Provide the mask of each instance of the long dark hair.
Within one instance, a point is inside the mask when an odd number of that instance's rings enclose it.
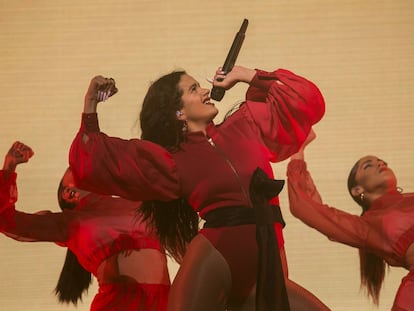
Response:
[[[169,74],[163,76],[151,84],[144,99],[140,114],[141,136],[142,139],[151,141],[164,147],[172,151],[178,148],[180,143],[184,140],[184,132],[183,134],[184,121],[178,120],[177,113],[183,106],[181,98],[182,92],[178,87],[181,77],[187,73],[184,71],[174,71]]]
[[[363,249],[359,249],[360,267],[360,272],[361,286],[365,287],[368,297],[370,297],[375,305],[379,305],[379,298],[386,271],[386,262],[382,258],[367,250]],[[370,203],[359,196],[354,196],[352,193],[352,188],[359,185],[356,180],[356,174],[361,161],[357,161],[353,166],[349,174],[347,184],[349,193],[353,199],[362,209],[362,216],[370,207]]]
[[[65,261],[60,274],[59,279],[54,291],[60,303],[71,303],[77,306],[78,301],[82,301],[82,294],[87,291],[92,281],[91,273],[83,268],[80,264],[75,254],[71,250],[67,249]],[[76,207],[77,204],[67,202],[62,197],[62,193],[66,187],[63,184],[63,177],[58,188],[57,194],[59,205],[62,210],[67,209],[71,210]],[[70,171],[70,167],[65,171],[65,175]]]
[[[140,116],[141,134],[141,139],[151,141],[165,148],[171,152],[177,151],[180,147],[181,142],[185,141],[185,135],[183,131],[184,126],[184,122],[177,119],[177,112],[184,106],[181,99],[182,93],[178,85],[182,76],[187,73],[184,71],[174,71],[161,77],[151,84],[144,99]],[[160,241],[163,246],[173,258],[178,259],[182,258],[185,252],[186,246],[198,232],[199,219],[197,214],[184,198],[180,198],[169,202],[153,201],[144,201],[139,211],[143,216],[143,219],[149,223],[156,231]]]

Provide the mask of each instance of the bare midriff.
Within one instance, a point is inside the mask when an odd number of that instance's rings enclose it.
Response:
[[[153,249],[142,249],[140,250],[127,250],[116,254],[108,258],[99,265],[97,272],[97,277],[99,284],[103,285],[104,284],[124,282],[135,282],[149,284],[170,284],[170,280],[168,272],[166,257],[160,251]]]

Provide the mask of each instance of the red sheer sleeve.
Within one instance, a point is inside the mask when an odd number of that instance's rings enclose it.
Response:
[[[373,234],[370,230],[369,224],[360,216],[350,214],[329,206],[322,203],[320,196],[306,167],[306,163],[301,160],[293,160],[289,162],[287,171],[288,181],[288,190],[290,209],[292,214],[309,226],[315,229],[325,235],[332,240],[356,247],[366,247],[366,243],[369,235]]]
[[[34,214],[30,214],[14,210],[13,220],[3,231],[4,234],[16,240],[24,242],[36,242],[40,241],[60,243],[58,244],[64,247],[69,237],[70,224],[74,223],[75,214],[70,211],[65,212]]]
[[[0,231],[6,235],[16,240],[23,241],[40,241],[63,242],[67,241],[69,224],[73,221],[74,213],[51,213],[29,214],[15,210],[15,203],[17,199],[16,174],[0,171]]]
[[[9,224],[13,222],[14,208],[14,204],[17,199],[17,191],[16,182],[17,174],[14,172],[9,172],[1,170],[0,173],[0,230],[5,229]]]
[[[308,80],[293,73],[286,70],[280,69],[273,72],[268,72],[257,70],[257,74],[251,82],[246,95],[247,117],[257,127],[264,142],[273,155],[272,162],[281,161],[286,159],[292,154],[296,153],[306,138],[313,124],[317,123],[322,117],[325,111],[325,103],[322,95],[317,86]]]
[[[69,160],[76,181],[78,186],[95,193],[117,195],[132,200],[170,200],[179,197],[179,186],[175,163],[168,151],[152,142],[135,139],[126,140],[109,136],[100,132],[96,114],[83,114],[82,125],[71,146]]]

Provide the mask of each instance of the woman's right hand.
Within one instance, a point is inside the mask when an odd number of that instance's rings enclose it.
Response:
[[[9,150],[5,157],[3,168],[3,170],[12,172],[15,171],[16,166],[22,163],[25,163],[29,161],[29,160],[34,154],[33,150],[28,146],[23,143],[17,141],[13,143],[13,144]]]
[[[115,85],[115,80],[112,78],[106,78],[100,75],[98,75],[91,79],[88,89],[85,95],[84,106],[84,113],[92,113],[96,112],[96,108],[98,103],[106,100],[113,95],[118,92],[118,90]]]

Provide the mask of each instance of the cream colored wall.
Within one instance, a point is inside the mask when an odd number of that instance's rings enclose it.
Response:
[[[32,146],[36,153],[30,164],[19,167],[19,209],[29,212],[45,209],[58,211],[55,194],[58,182],[67,164],[68,148],[78,128],[84,93],[91,77],[100,74],[116,78],[120,93],[99,107],[101,128],[110,135],[128,138],[139,136],[138,128],[134,126],[139,106],[149,82],[162,74],[178,68],[184,68],[205,86],[205,77],[210,77],[222,62],[243,18],[248,18],[250,22],[245,42],[237,62],[246,66],[272,70],[280,67],[290,69],[309,78],[319,85],[326,99],[327,109],[325,117],[315,128],[319,138],[308,149],[309,166],[326,202],[355,214],[360,212],[348,197],[345,182],[348,170],[357,158],[366,154],[375,154],[387,160],[399,177],[399,185],[407,191],[414,191],[413,105],[414,93],[414,2],[405,0],[373,1],[350,0],[344,1],[315,0],[265,1],[240,0],[236,1],[122,1],[2,0],[0,4],[0,86],[1,124],[0,152],[4,155],[13,141],[20,140]],[[285,190],[280,197],[287,225],[285,235],[291,277],[313,292],[334,310],[343,311],[389,310],[396,289],[404,272],[400,269],[389,270],[379,309],[373,308],[360,291],[357,253],[355,249],[331,242],[289,215]],[[71,306],[59,306],[52,292],[63,262],[65,250],[50,243],[20,243],[0,236],[0,310],[76,310]],[[246,86],[240,86],[227,93],[223,103],[218,104],[223,113],[242,97]],[[95,284],[77,310],[87,310],[96,288]],[[285,162],[274,166],[276,176],[285,177]],[[176,265],[171,264],[171,274],[175,273]]]

